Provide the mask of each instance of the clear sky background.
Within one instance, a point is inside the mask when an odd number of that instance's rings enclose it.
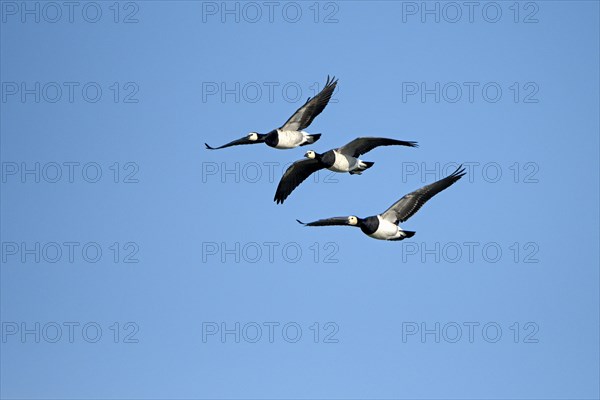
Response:
[[[75,3],[72,10],[61,3],[1,2],[1,49],[1,322],[0,395],[4,398],[444,398],[595,399],[599,397],[599,9],[597,1],[477,2],[472,10],[462,3],[380,2],[262,3],[159,1]],[[324,136],[311,148],[322,152],[361,136],[382,136],[419,141],[420,148],[378,148],[362,158],[376,164],[361,176],[321,174],[300,186],[281,207],[271,200],[285,164],[301,158],[307,148],[281,151],[258,145],[209,152],[203,144],[220,145],[253,131],[266,132],[280,125],[325,82],[328,73],[340,79],[334,99],[307,130]],[[468,175],[426,205],[402,227],[418,233],[404,242],[378,242],[349,227],[305,228],[294,221],[355,214],[364,217],[381,212],[403,195],[448,174],[461,162],[468,164]]]

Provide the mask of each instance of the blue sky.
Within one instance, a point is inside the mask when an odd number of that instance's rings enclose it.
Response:
[[[476,2],[471,9],[462,3],[414,2],[197,2],[193,1],[85,2],[73,4],[1,1],[1,119],[1,322],[0,395],[4,398],[532,398],[599,398],[599,5],[595,1]],[[282,206],[271,201],[284,166],[302,157],[306,148],[282,151],[256,145],[209,152],[203,144],[220,145],[253,131],[266,132],[280,125],[323,84],[328,74],[340,78],[333,100],[307,130],[324,136],[311,148],[321,152],[362,136],[382,136],[419,141],[420,148],[379,148],[362,157],[376,164],[361,176],[322,173],[302,184]],[[458,162],[468,165],[468,175],[432,200],[402,226],[418,233],[404,242],[380,242],[346,227],[304,228],[295,222],[341,215],[369,216],[383,211],[403,195],[452,172]]]

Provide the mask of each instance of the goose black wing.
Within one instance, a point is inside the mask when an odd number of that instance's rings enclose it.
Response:
[[[213,147],[205,143],[206,148],[210,150],[211,150],[221,149],[233,146],[242,145],[246,145],[259,143],[263,143],[265,139],[261,138],[258,138],[260,139],[253,141],[251,140],[246,136],[239,139],[233,141],[221,146],[217,147]]]
[[[338,151],[345,155],[357,157],[370,151],[377,147],[382,146],[398,145],[412,147],[418,147],[417,142],[411,141],[405,141],[393,139],[377,137],[360,137],[339,148]]]
[[[421,188],[404,196],[381,215],[384,219],[393,223],[402,222],[406,221],[413,215],[429,200],[435,195],[449,187],[467,173],[461,165],[450,175],[438,181]]]
[[[311,98],[290,117],[280,129],[285,130],[299,131],[307,128],[318,115],[324,110],[331,98],[337,84],[337,81],[334,76],[331,80],[328,76],[325,86],[315,97]]]
[[[348,222],[348,217],[333,217],[331,218],[323,219],[307,223],[305,223],[299,220],[297,220],[297,222],[303,225],[308,226],[339,226],[350,225]]]
[[[282,203],[291,193],[291,192],[313,173],[323,168],[322,164],[315,159],[305,159],[296,162],[289,167],[284,174],[279,183],[274,198],[277,204]]]

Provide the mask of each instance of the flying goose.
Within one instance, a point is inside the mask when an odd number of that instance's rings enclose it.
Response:
[[[265,143],[269,146],[279,149],[289,149],[314,143],[320,138],[321,134],[309,134],[302,130],[307,128],[312,122],[325,108],[330,100],[338,82],[334,77],[330,79],[328,76],[325,86],[315,97],[307,99],[306,103],[302,106],[279,128],[273,130],[266,134],[262,134],[255,132],[248,133],[248,135],[219,147],[212,147],[205,142],[206,148],[212,150],[220,149],[232,146],[261,143]]]
[[[383,240],[398,241],[414,236],[415,232],[402,230],[397,223],[404,222],[417,212],[427,201],[456,182],[465,174],[465,169],[461,165],[450,175],[434,183],[425,186],[404,196],[383,213],[365,218],[360,218],[356,216],[340,217],[335,217],[311,222],[306,224],[298,220],[299,223],[308,226],[320,226],[343,225],[354,226],[360,227],[363,233],[375,239]]]
[[[283,203],[293,190],[312,174],[321,169],[328,169],[332,171],[341,173],[348,172],[351,174],[360,174],[365,170],[371,167],[375,163],[359,160],[359,156],[368,152],[379,146],[399,145],[413,147],[418,147],[417,142],[375,137],[360,137],[337,149],[332,149],[324,153],[320,154],[310,150],[305,154],[306,159],[300,160],[291,165],[285,172],[278,185],[274,199],[277,204]]]

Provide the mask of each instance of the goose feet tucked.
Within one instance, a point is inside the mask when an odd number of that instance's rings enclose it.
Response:
[[[349,172],[351,175],[358,174],[358,175],[362,174],[362,172],[371,167],[374,165],[374,162],[372,162],[360,161],[360,163],[357,169]]]

